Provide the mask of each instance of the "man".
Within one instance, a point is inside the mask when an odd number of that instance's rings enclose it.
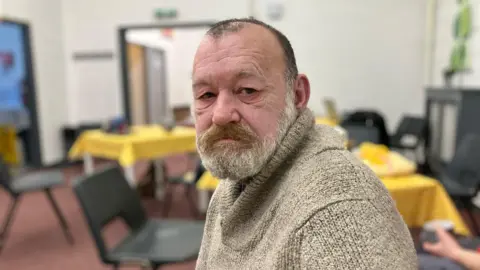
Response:
[[[234,19],[217,23],[209,30],[199,46],[194,59],[193,74],[194,113],[196,118],[197,146],[204,165],[212,174],[222,180],[210,203],[202,245],[196,269],[416,269],[416,255],[409,232],[384,186],[362,163],[345,150],[342,138],[332,128],[314,125],[314,117],[307,106],[310,95],[310,85],[306,76],[298,73],[293,50],[287,38],[274,28],[254,19]]]

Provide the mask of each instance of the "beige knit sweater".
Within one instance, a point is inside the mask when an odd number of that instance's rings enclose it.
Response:
[[[372,269],[403,270],[418,269],[416,255],[411,237],[387,190],[372,172],[344,148],[342,138],[330,127],[314,125],[314,118],[310,110],[305,110],[294,123],[271,159],[261,172],[250,180],[242,192],[237,181],[222,180],[212,199],[208,211],[203,241],[197,264],[197,269],[338,269]]]

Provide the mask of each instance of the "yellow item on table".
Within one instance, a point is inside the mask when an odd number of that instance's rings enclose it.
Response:
[[[69,151],[69,157],[73,159],[82,157],[85,152],[95,157],[99,157],[117,160],[123,167],[133,165],[136,161],[143,160],[160,158],[172,154],[196,151],[196,133],[194,128],[186,127],[176,127],[170,131],[165,130],[162,126],[154,125],[149,126],[132,126],[129,134],[114,134],[106,133],[100,130],[93,130],[82,133]]]
[[[366,142],[361,144],[359,150],[359,154],[361,159],[373,164],[384,164],[388,162],[389,149],[385,146]]]
[[[337,122],[334,120],[330,118],[322,117],[317,117],[315,120],[316,124],[322,124],[330,126],[337,126]]]
[[[197,189],[201,190],[210,191],[214,191],[217,187],[219,183],[219,179],[218,179],[212,175],[211,174],[209,171],[205,171],[199,180],[196,185]]]
[[[0,155],[7,164],[14,165],[18,165],[19,161],[17,149],[16,144],[16,129],[12,126],[0,126]]]
[[[410,227],[421,227],[427,222],[437,219],[444,219],[452,221],[455,225],[455,233],[467,236],[471,234],[468,229],[455,206],[441,184],[436,180],[417,174],[398,177],[385,177],[380,179],[388,190],[396,204],[397,208],[402,216],[406,224]],[[219,180],[211,175],[209,171],[205,172],[197,183],[197,189],[207,191],[214,191],[219,184]]]
[[[393,151],[389,151],[387,147],[383,145],[379,145],[370,143],[362,143],[359,148],[359,150],[356,155],[365,162],[375,173],[379,177],[399,176],[413,174],[417,169],[415,163],[407,159],[398,153]]]

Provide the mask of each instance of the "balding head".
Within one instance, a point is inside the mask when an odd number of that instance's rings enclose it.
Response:
[[[273,34],[282,50],[285,63],[285,75],[287,82],[292,83],[296,78],[298,74],[298,70],[297,66],[294,52],[289,40],[285,35],[273,27],[261,21],[251,18],[242,18],[240,19],[232,19],[221,21],[215,24],[208,30],[207,35],[216,39],[230,33],[234,33],[238,32],[243,29],[250,24],[251,25],[257,25],[263,28]]]

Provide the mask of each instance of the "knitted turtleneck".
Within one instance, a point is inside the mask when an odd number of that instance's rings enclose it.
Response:
[[[400,269],[404,270],[417,269],[415,250],[408,230],[385,187],[366,166],[344,148],[343,138],[331,127],[315,125],[312,113],[307,109],[302,112],[293,124],[263,169],[249,180],[242,192],[239,181],[222,180],[213,197],[208,210],[203,241],[196,269]]]

